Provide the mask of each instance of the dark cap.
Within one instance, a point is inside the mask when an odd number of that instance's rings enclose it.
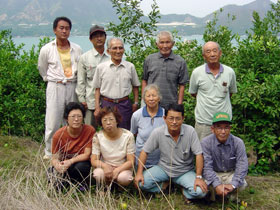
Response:
[[[231,123],[231,120],[229,114],[224,112],[220,112],[216,113],[213,117],[213,121],[212,122],[213,124],[217,122],[227,122]]]
[[[90,28],[89,34],[90,38],[92,34],[99,31],[105,33],[106,35],[105,29],[104,31],[104,27],[98,25],[94,25],[94,26]]]

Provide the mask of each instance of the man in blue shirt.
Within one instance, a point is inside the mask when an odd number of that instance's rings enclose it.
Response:
[[[215,193],[219,196],[226,196],[231,194],[230,199],[235,200],[236,196],[234,192],[236,192],[236,189],[243,190],[247,185],[245,178],[247,174],[248,170],[248,163],[245,146],[243,141],[239,138],[231,134],[230,133],[231,127],[231,123],[230,114],[223,112],[217,112],[213,117],[213,123],[211,127],[212,134],[204,138],[201,143],[204,159],[204,163],[203,176],[212,193],[211,194],[211,200],[214,201],[215,199]]]

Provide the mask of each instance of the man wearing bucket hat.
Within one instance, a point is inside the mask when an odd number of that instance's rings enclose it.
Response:
[[[245,178],[247,174],[248,170],[248,163],[245,146],[243,141],[239,138],[235,136],[230,133],[231,127],[231,123],[230,114],[223,112],[219,112],[214,114],[211,128],[212,134],[204,138],[201,143],[204,159],[204,163],[203,176],[206,182],[209,187],[211,194],[210,200],[215,201],[215,194],[219,196],[225,196],[230,195],[230,199],[236,200],[236,191],[245,189],[247,185]]]
[[[78,65],[77,84],[76,91],[78,98],[79,102],[85,106],[86,110],[85,123],[93,126],[97,128],[94,117],[95,103],[95,97],[94,99],[95,90],[93,86],[93,78],[96,68],[98,64],[109,60],[109,56],[105,53],[105,49],[104,45],[106,40],[106,33],[103,26],[95,25],[90,28],[89,35],[89,41],[93,44],[93,48],[82,55],[79,61]]]

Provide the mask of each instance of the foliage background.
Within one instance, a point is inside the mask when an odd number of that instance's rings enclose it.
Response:
[[[257,163],[250,166],[251,173],[265,173],[270,170],[279,170],[280,143],[280,124],[279,120],[280,108],[280,58],[280,44],[278,38],[280,27],[280,3],[275,3],[265,17],[261,19],[258,14],[254,12],[253,26],[251,30],[247,32],[247,37],[242,40],[238,34],[234,34],[225,26],[217,25],[218,12],[206,26],[203,37],[205,42],[210,40],[218,42],[222,49],[223,54],[221,62],[232,67],[236,73],[238,85],[238,93],[233,95],[232,99],[233,111],[233,133],[243,139],[248,150],[253,150],[257,156]],[[45,91],[46,85],[42,80],[37,69],[37,62],[39,50],[35,52],[34,47],[28,52],[22,51],[22,45],[17,46],[13,43],[10,31],[1,31],[0,38],[0,135],[8,135],[29,136],[38,141],[42,141],[44,130],[45,98]],[[125,42],[131,46],[130,50],[126,55],[126,59],[134,63],[140,79],[142,75],[142,66],[145,58],[150,54],[157,51],[154,37],[157,33],[156,24],[160,18],[158,6],[154,0],[152,6],[152,10],[148,15],[148,21],[143,21],[143,12],[140,8],[140,0],[111,0],[117,10],[117,14],[120,21],[118,25],[111,23],[106,27],[116,36],[123,38]],[[202,46],[195,41],[184,42],[173,32],[176,39],[174,51],[186,60],[190,76],[193,69],[204,62],[201,53]],[[188,87],[186,87],[184,105],[186,113],[185,122],[194,126],[194,115],[195,99],[188,94]],[[46,38],[40,41],[39,48],[50,40]],[[228,15],[229,21],[234,21],[235,17]]]

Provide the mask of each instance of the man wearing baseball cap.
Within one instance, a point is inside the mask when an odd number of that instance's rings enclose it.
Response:
[[[105,52],[104,46],[106,39],[106,33],[103,26],[95,25],[90,28],[89,35],[89,40],[93,43],[93,48],[85,53],[81,56],[78,65],[77,84],[76,91],[79,102],[85,106],[86,110],[85,123],[91,125],[92,125],[96,128],[97,127],[95,121],[94,117],[95,103],[95,99],[94,97],[95,93],[95,89],[93,86],[93,78],[97,65],[108,60],[109,60],[109,56]]]
[[[245,146],[243,140],[235,136],[230,133],[231,127],[231,119],[229,114],[224,112],[219,112],[214,114],[211,128],[212,134],[204,138],[201,143],[204,159],[204,163],[203,176],[209,188],[211,195],[210,199],[215,202],[215,195],[222,196],[229,196],[230,199],[235,200],[236,198],[236,191],[245,189],[247,185],[245,178],[247,174],[248,170],[248,163]]]

